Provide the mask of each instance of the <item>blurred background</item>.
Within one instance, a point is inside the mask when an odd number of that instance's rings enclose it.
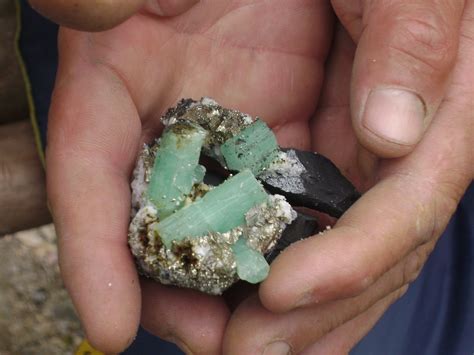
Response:
[[[0,355],[21,354],[73,354],[82,339],[80,325],[68,296],[60,279],[57,261],[56,237],[46,203],[44,170],[38,154],[34,132],[31,124],[26,88],[16,50],[17,22],[17,3],[13,0],[0,0]]]

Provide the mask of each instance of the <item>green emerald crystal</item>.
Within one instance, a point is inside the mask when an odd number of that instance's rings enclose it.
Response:
[[[240,173],[230,178],[220,185],[210,191],[200,199],[181,209],[158,223],[155,228],[156,232],[160,235],[161,239],[166,246],[170,247],[173,240],[180,240],[187,237],[197,237],[205,235],[210,232],[226,232],[234,228],[245,224],[245,213],[253,207],[266,201],[268,196],[259,182],[258,182],[250,171],[245,170]]]
[[[227,140],[221,147],[221,152],[225,160],[227,166],[230,170],[241,171],[244,169],[250,169],[253,174],[257,176],[274,161],[277,156],[279,149],[275,136],[266,124],[262,120],[258,120],[245,128],[237,135]]]
[[[240,238],[232,247],[233,252],[237,267],[237,273],[239,278],[253,284],[261,282],[267,277],[270,268],[269,265],[262,254],[248,246],[245,238]]]
[[[202,181],[205,171],[204,167],[198,165],[200,153],[207,132],[199,126],[191,123],[181,122],[172,126],[163,133],[155,159],[148,189],[148,193],[149,199],[153,202],[157,209],[159,218],[162,219],[170,215],[181,207],[186,197],[190,192],[194,184]]]

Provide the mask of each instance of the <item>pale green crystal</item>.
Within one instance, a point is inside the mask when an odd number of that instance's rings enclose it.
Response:
[[[161,239],[166,246],[170,247],[173,240],[180,240],[187,237],[197,237],[205,235],[211,232],[226,232],[234,228],[245,224],[245,213],[253,207],[266,201],[268,196],[261,185],[255,178],[250,171],[245,170],[240,173],[230,178],[220,185],[210,191],[200,199],[181,209],[158,223],[155,228]]]
[[[237,267],[237,273],[239,278],[253,284],[261,282],[267,277],[270,268],[269,265],[262,254],[248,246],[245,238],[240,238],[232,247]]]
[[[275,137],[273,133],[262,120],[258,120],[245,128],[235,136],[227,140],[221,147],[221,153],[225,160],[227,167],[231,170],[240,171],[244,169],[249,169],[257,176],[275,160],[278,154],[279,148]]]
[[[193,172],[193,179],[196,183],[198,182],[202,182],[204,178],[206,172],[206,168],[205,167],[201,165],[197,165],[195,168],[195,170]]]
[[[181,207],[186,197],[190,192],[194,184],[202,181],[205,171],[204,167],[198,165],[199,158],[202,145],[206,136],[206,131],[197,125],[190,123],[182,122],[168,128],[163,134],[160,143],[155,159],[148,189],[148,195],[150,199],[157,208],[159,219],[165,218]]]

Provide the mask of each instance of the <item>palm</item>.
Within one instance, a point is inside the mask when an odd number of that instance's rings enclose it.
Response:
[[[223,1],[199,4],[183,15],[168,19],[161,19],[145,13],[138,14],[119,27],[105,33],[91,34],[65,33],[66,41],[82,41],[87,37],[89,44],[86,56],[112,69],[125,83],[136,105],[145,128],[153,126],[166,108],[172,106],[182,97],[192,97],[211,96],[226,106],[233,107],[262,117],[278,130],[285,126],[279,137],[283,143],[309,148],[308,120],[315,109],[323,76],[322,68],[329,45],[331,26],[328,7],[308,1],[281,2],[281,4],[237,1]]]

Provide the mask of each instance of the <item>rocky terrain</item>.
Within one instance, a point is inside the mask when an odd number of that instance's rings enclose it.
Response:
[[[70,300],[60,278],[57,262],[57,250],[55,242],[56,238],[52,224],[40,228],[0,237],[0,355],[35,354],[72,354],[82,339],[81,328]]]

